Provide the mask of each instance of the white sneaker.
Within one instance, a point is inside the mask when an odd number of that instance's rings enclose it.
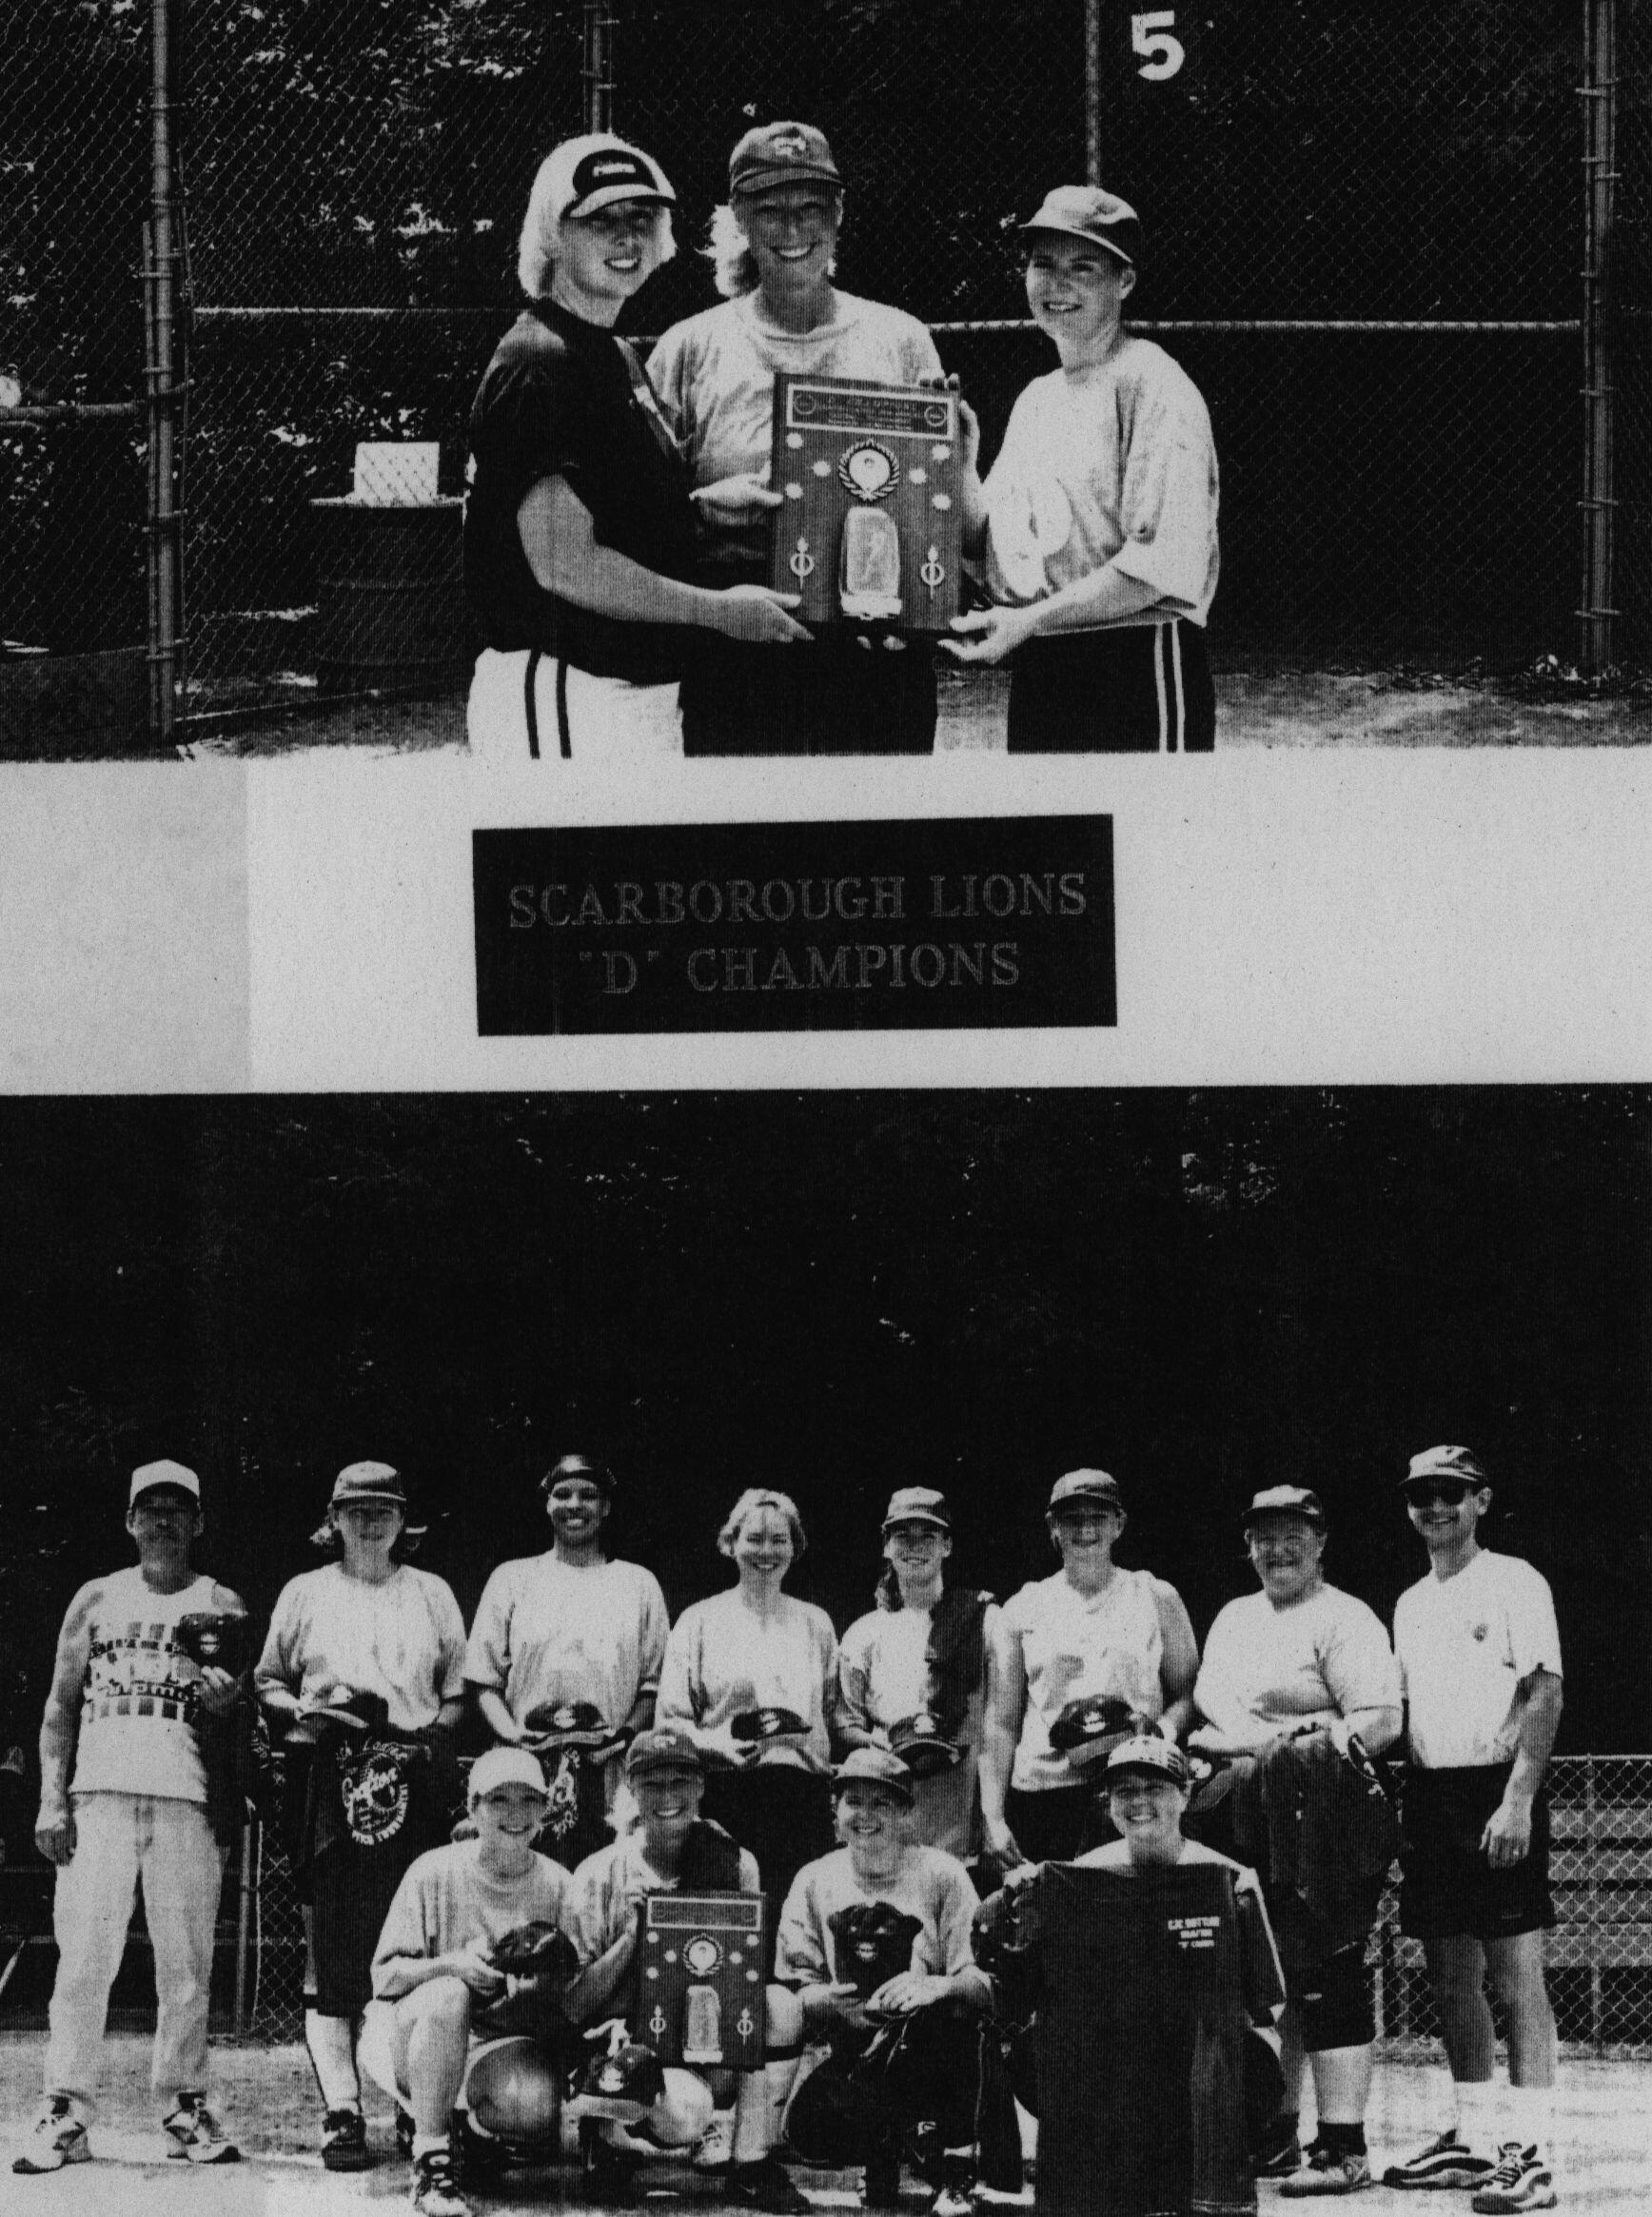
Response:
[[[1558,2203],[1551,2171],[1535,2147],[1510,2142],[1501,2146],[1496,2169],[1472,2198],[1472,2209],[1494,2217],[1499,2213],[1555,2207]]]
[[[240,2161],[239,2149],[223,2134],[203,2097],[194,2093],[181,2096],[178,2108],[163,2120],[163,2130],[168,2141],[168,2158],[180,2158],[194,2164],[203,2164]]]
[[[693,2168],[701,2171],[725,2171],[733,2162],[734,2114],[732,2110],[715,2110],[710,2125],[698,2143],[693,2157]]]
[[[16,2156],[11,2167],[14,2173],[25,2175],[45,2174],[92,2158],[86,2128],[75,2115],[70,2098],[65,2095],[48,2096],[32,2128],[24,2151]]]

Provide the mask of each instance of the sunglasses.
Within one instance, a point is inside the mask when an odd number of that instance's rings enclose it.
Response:
[[[1408,1506],[1421,1508],[1437,1502],[1450,1508],[1458,1506],[1473,1489],[1465,1481],[1442,1481],[1406,1487],[1405,1496]]]

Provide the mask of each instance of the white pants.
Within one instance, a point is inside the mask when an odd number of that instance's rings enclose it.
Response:
[[[529,651],[482,650],[478,658],[467,704],[467,736],[472,755],[490,763],[511,764],[535,759],[548,763],[563,760],[565,732],[568,759],[600,766],[681,758],[682,743],[678,683],[645,685],[594,675],[547,655],[538,657],[533,674],[534,727],[530,728],[528,709]]]
[[[201,1805],[168,1797],[99,1793],[74,1798],[75,1851],[56,1876],[53,1923],[60,1959],[50,2005],[45,2090],[72,2096],[91,2111],[110,1991],[120,1966],[140,1882],[152,1949],[158,2008],[151,2073],[151,2088],[168,2111],[184,2091],[206,2091],[208,2061],[207,2028],[214,1935],[225,1859]]]

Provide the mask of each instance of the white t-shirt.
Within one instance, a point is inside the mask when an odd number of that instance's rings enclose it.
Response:
[[[838,291],[832,322],[804,332],[786,331],[762,319],[755,292],[722,304],[674,325],[659,339],[648,362],[648,375],[683,444],[696,487],[745,473],[768,480],[772,454],[774,377],[778,372],[910,385],[943,375],[928,326],[903,310]],[[765,522],[728,536],[726,553],[749,560],[764,556],[769,530]]]
[[[980,1899],[960,1860],[940,1849],[914,1845],[908,1849],[898,1873],[889,1881],[868,1886],[857,1877],[848,1849],[839,1849],[803,1867],[794,1879],[780,1915],[777,1943],[776,1976],[780,1982],[800,1985],[841,1982],[831,1918],[842,1910],[856,1904],[882,1901],[914,1917],[921,1928],[912,1944],[910,1969],[928,1975],[952,1975],[972,1966],[971,1923]]]
[[[384,1970],[397,1959],[430,1959],[458,1952],[480,1941],[491,1946],[519,1926],[537,1921],[560,1925],[572,1880],[561,1865],[536,1853],[524,1873],[509,1882],[490,1876],[481,1862],[481,1842],[471,1839],[431,1850],[417,1857],[403,1875],[385,1919],[374,1955],[374,1991],[381,1989]]]
[[[669,1626],[666,1605],[658,1579],[641,1566],[622,1560],[573,1567],[550,1552],[500,1564],[486,1581],[465,1651],[465,1679],[501,1694],[517,1723],[541,1703],[592,1702],[610,1727],[625,1723],[640,1693],[658,1684]]]
[[[1146,1570],[1118,1570],[1099,1594],[1084,1595],[1061,1573],[1026,1585],[1004,1606],[1004,1632],[1019,1641],[1027,1688],[1027,1706],[1013,1768],[1012,1786],[1023,1792],[1066,1787],[1080,1782],[1065,1756],[1051,1749],[1048,1730],[1069,1701],[1121,1698],[1149,1718],[1158,1718],[1166,1705],[1161,1677],[1163,1640],[1157,1595],[1172,1591]]]
[[[463,1620],[452,1591],[440,1577],[401,1563],[384,1581],[375,1584],[347,1577],[341,1564],[334,1563],[293,1579],[279,1595],[255,1678],[260,1689],[276,1684],[304,1697],[318,1698],[337,1683],[385,1698],[390,1727],[403,1732],[423,1729],[435,1721],[442,1704],[462,1693],[464,1646]]]
[[[1289,1726],[1310,1720],[1325,1723],[1367,1708],[1401,1705],[1399,1670],[1381,1621],[1365,1601],[1326,1584],[1307,1599],[1279,1609],[1260,1591],[1230,1600],[1217,1615],[1209,1635],[1195,1689],[1196,1704],[1218,1729],[1241,1731],[1250,1725]]]
[[[863,1731],[888,1734],[891,1727],[934,1705],[934,1690],[929,1654],[933,1631],[933,1610],[904,1606],[896,1610],[875,1609],[855,1621],[844,1635],[837,1660],[842,1717]],[[973,1690],[960,1730],[962,1755],[954,1768],[915,1781],[912,1829],[916,1839],[964,1858],[975,1851],[978,1830],[978,1763],[985,1694],[984,1670],[981,1682]]]
[[[1205,624],[1218,580],[1218,475],[1208,410],[1192,381],[1163,349],[1144,338],[1127,338],[1108,363],[1070,374],[1060,368],[1032,382],[1015,401],[1002,446],[984,485],[989,522],[984,575],[993,599],[1011,606],[1033,603],[1115,561],[1119,570],[1152,588],[1154,600],[1123,621],[1133,626],[1177,617]]]
[[[1407,1712],[1410,1760],[1427,1769],[1480,1767],[1510,1761],[1517,1747],[1516,1697],[1520,1686],[1535,1670],[1562,1676],[1561,1648],[1550,1586],[1525,1560],[1482,1549],[1461,1572],[1443,1580],[1430,1574],[1401,1595],[1395,1613],[1395,1643]]]
[[[742,1712],[773,1706],[790,1710],[809,1723],[809,1737],[800,1754],[789,1744],[763,1757],[823,1772],[829,1767],[828,1715],[836,1705],[837,1643],[831,1622],[823,1609],[784,1595],[776,1616],[764,1619],[745,1605],[738,1586],[686,1608],[670,1632],[657,1702],[657,1723],[720,1731]]]
[[[140,1568],[130,1567],[95,1581],[78,1594],[66,1620],[88,1644],[71,1790],[73,1795],[113,1792],[206,1803],[207,1783],[196,1736],[200,1670],[174,1641],[177,1623],[184,1615],[215,1611],[216,1585],[211,1578],[200,1575],[177,1594],[159,1594],[146,1582]]]

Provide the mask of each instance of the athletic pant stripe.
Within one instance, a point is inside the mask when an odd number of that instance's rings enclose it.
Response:
[[[1158,726],[1158,751],[1166,752],[1169,744],[1167,691],[1163,649],[1165,626],[1161,623],[1154,626],[1152,656]]]

